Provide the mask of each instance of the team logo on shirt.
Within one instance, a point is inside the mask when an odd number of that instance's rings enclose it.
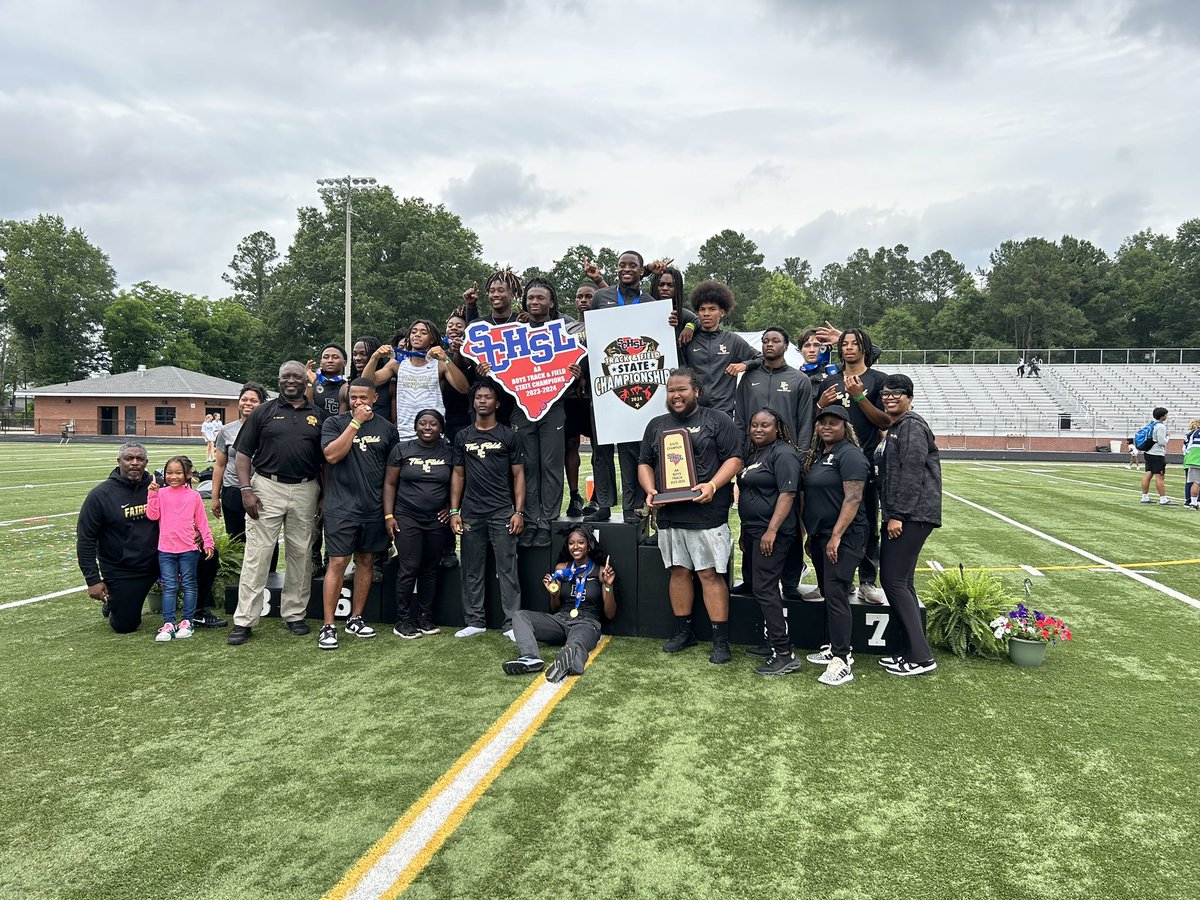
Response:
[[[718,353],[726,356],[729,352],[726,345],[722,343],[718,345]]]
[[[780,381],[779,383],[778,390],[781,392],[790,392],[790,387],[788,381]]]
[[[489,376],[516,400],[518,406],[531,422],[539,421],[566,392],[575,379],[570,367],[578,364],[587,352],[580,339],[563,320],[554,320],[544,325],[516,322],[493,325],[484,321],[475,321],[468,326],[462,348],[462,354],[480,363],[487,363],[491,370]]]
[[[310,415],[306,418],[306,422],[313,427],[317,427],[318,423],[317,416]]]
[[[485,459],[488,451],[498,451],[503,449],[503,444],[498,441],[485,441],[481,442],[469,442],[465,444],[465,450],[474,454],[479,459]]]
[[[446,464],[443,459],[413,458],[409,458],[407,461],[410,466],[420,466],[426,475],[431,474],[432,467],[440,467]],[[478,454],[480,459],[485,458],[486,450],[482,453]],[[471,449],[470,444],[467,449]]]
[[[597,396],[612,392],[625,404],[635,410],[640,410],[650,402],[660,385],[665,385],[669,376],[665,366],[665,359],[656,340],[645,336],[624,336],[613,341],[604,348],[601,363],[603,375],[594,378],[593,391]]]
[[[369,452],[369,445],[381,443],[382,439],[379,435],[363,435],[359,434],[354,440],[354,442],[362,452]]]

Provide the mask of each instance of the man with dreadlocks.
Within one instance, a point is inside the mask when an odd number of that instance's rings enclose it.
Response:
[[[510,426],[520,439],[524,458],[526,527],[518,540],[518,546],[549,546],[551,541],[551,522],[560,518],[565,470],[565,430],[566,418],[564,398],[559,398],[546,412],[540,420],[533,422],[518,408],[513,410]],[[550,321],[561,320],[568,325],[574,324],[575,320],[559,311],[557,291],[547,279],[537,277],[525,284],[522,300],[524,314],[529,327],[545,327]],[[582,373],[577,365],[570,368],[577,377]]]
[[[647,266],[641,253],[629,249],[619,255],[617,284],[604,287],[595,292],[591,309],[632,306],[643,302],[658,301],[657,297],[641,291],[641,281],[646,274],[658,275],[666,270],[668,262],[656,261]],[[614,444],[593,444],[593,469],[597,510],[585,517],[589,521],[608,521],[616,501],[616,474],[614,464]],[[638,510],[645,504],[645,494],[638,482],[638,458],[640,450],[640,442],[627,442],[615,445],[615,450],[620,462],[622,491],[621,499],[625,523],[638,522]],[[691,311],[678,309],[673,306],[668,310],[668,322],[681,334],[685,331],[693,334],[697,326],[697,318]]]
[[[884,411],[880,393],[887,374],[871,367],[871,361],[875,358],[873,345],[868,335],[860,329],[849,329],[838,337],[838,349],[843,363],[839,371],[824,382],[825,388],[817,401],[818,413],[836,404],[848,409],[850,423],[867,459],[872,460],[882,432],[891,426],[891,417]],[[865,552],[858,568],[859,582],[858,595],[867,602],[879,605],[885,601],[885,594],[876,584],[879,563],[880,533],[878,492],[874,477],[869,477],[864,485],[862,507],[867,519],[868,532]]]

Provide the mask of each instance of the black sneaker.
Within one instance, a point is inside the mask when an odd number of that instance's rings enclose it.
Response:
[[[422,637],[422,632],[410,622],[399,622],[393,629],[393,634],[404,639],[416,639]]]
[[[598,507],[592,512],[584,514],[584,520],[590,522],[603,522],[610,521],[611,517],[611,509]]]
[[[417,623],[417,630],[423,635],[429,636],[439,634],[440,630],[438,626],[433,623],[431,619],[427,618],[421,618]]]
[[[345,628],[348,633],[360,638],[373,638],[376,634],[375,630],[365,623],[362,616],[348,618]]]
[[[801,671],[803,664],[803,660],[793,654],[785,656],[774,655],[753,670],[758,674],[764,676],[772,676],[792,674]]]
[[[893,667],[901,664],[905,661],[903,655],[895,655],[893,656],[884,656],[879,659],[879,664],[884,667]]]
[[[756,646],[747,648],[746,655],[755,658],[770,659],[774,654],[774,649],[770,644],[764,643]]]
[[[284,623],[285,627],[292,635],[299,636],[304,636],[311,633],[311,629],[303,619]]]
[[[665,642],[662,648],[664,653],[677,653],[683,650],[698,644],[698,641],[692,629],[687,627],[678,629],[675,635]]]
[[[556,658],[546,670],[545,677],[548,682],[555,683],[562,681],[574,669],[579,667],[577,658],[579,649],[577,645],[567,644],[560,652]]]
[[[244,626],[235,624],[227,635],[227,644],[233,646],[244,644],[251,635],[252,631],[251,626]]]
[[[335,625],[323,625],[320,630],[317,643],[320,650],[336,650],[339,646],[337,631]]]
[[[217,615],[211,609],[198,609],[193,619],[193,624],[195,627],[208,628],[222,628],[228,626],[228,620]]]
[[[502,663],[502,668],[506,675],[514,675],[531,674],[541,670],[544,666],[543,660],[537,657],[522,657]]]
[[[583,497],[577,493],[570,494],[570,501],[565,514],[567,518],[580,518],[583,514]]]
[[[782,597],[784,601],[793,602],[801,602],[804,598],[798,587],[786,587],[782,589]]]
[[[728,642],[724,640],[715,643],[709,657],[709,663],[721,665],[730,663],[732,660],[732,656]]]
[[[900,676],[909,676],[926,674],[935,671],[937,667],[936,661],[930,660],[924,663],[915,663],[903,660],[892,666],[886,666],[885,669],[889,674]]]
[[[585,517],[596,512],[599,508],[598,503],[593,499],[583,506],[582,513]]]
[[[745,581],[739,581],[730,588],[730,594],[741,596],[752,596],[753,592],[749,583]]]

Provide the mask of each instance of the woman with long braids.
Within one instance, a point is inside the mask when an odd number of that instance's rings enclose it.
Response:
[[[825,685],[838,686],[853,680],[851,645],[852,624],[849,597],[855,572],[865,552],[867,539],[867,521],[862,505],[863,490],[871,469],[850,424],[850,414],[842,404],[834,404],[820,412],[816,421],[813,439],[802,469],[804,498],[802,520],[809,539],[809,552],[826,609],[826,624],[829,643],[807,657],[808,661],[827,668],[818,680]]]
[[[446,321],[444,332],[448,357],[463,374],[469,389],[478,379],[475,363],[461,353],[467,322],[465,310],[459,306],[449,314]],[[452,444],[458,432],[469,425],[471,421],[470,401],[467,394],[461,393],[447,382],[443,382],[441,390],[446,422],[445,429],[447,441]]]
[[[449,357],[441,341],[441,334],[437,326],[427,319],[416,319],[406,332],[397,333],[393,340],[394,345],[380,346],[367,364],[364,375],[380,386],[395,377],[395,421],[401,442],[417,437],[412,425],[416,412],[428,408],[436,409],[444,415],[441,393],[443,379],[462,394],[468,391],[467,379]]]
[[[940,527],[942,482],[939,453],[932,430],[920,415],[912,411],[913,382],[907,375],[893,374],[884,379],[881,395],[884,409],[892,417],[892,423],[876,454],[880,500],[883,522],[880,571],[882,584],[891,607],[899,617],[908,641],[908,649],[902,654],[882,658],[881,662],[889,673],[902,676],[927,674],[937,668],[922,626],[914,581],[915,568],[922,547],[934,528]]]
[[[796,539],[797,522],[792,510],[801,479],[801,462],[787,426],[780,414],[768,407],[761,407],[751,415],[748,426],[749,446],[743,458],[743,467],[737,478],[739,493],[738,511],[741,522],[740,546],[743,552],[744,576],[760,605],[771,655],[754,671],[763,676],[786,675],[800,670],[803,662],[795,656],[791,645],[780,592],[781,576],[792,544]]]

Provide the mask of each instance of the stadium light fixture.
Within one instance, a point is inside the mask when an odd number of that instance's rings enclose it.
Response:
[[[345,290],[344,313],[344,345],[349,353],[352,348],[352,330],[351,325],[352,289],[351,239],[352,197],[355,191],[372,190],[378,185],[374,177],[348,176],[335,178],[317,179],[318,192],[325,197],[345,198]]]

